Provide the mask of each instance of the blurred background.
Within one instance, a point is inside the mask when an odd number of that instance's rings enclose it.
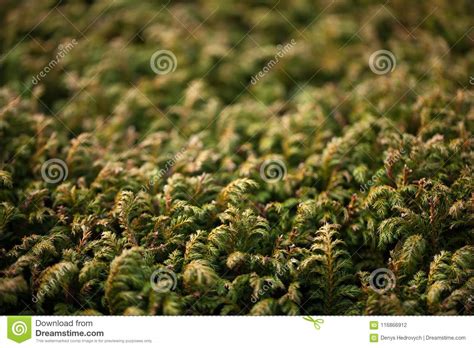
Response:
[[[473,22],[474,2],[467,0],[443,0],[416,2],[408,0],[377,1],[369,0],[284,0],[276,1],[254,0],[139,1],[117,0],[70,0],[66,1],[42,0],[35,1],[0,0],[0,21],[2,25],[0,36],[0,84],[19,94],[37,96],[41,111],[54,113],[75,133],[90,131],[108,115],[121,112],[115,107],[128,97],[138,104],[132,116],[135,128],[155,127],[151,109],[143,99],[148,99],[155,106],[165,111],[172,106],[183,106],[183,94],[195,94],[196,99],[215,98],[216,102],[226,105],[250,98],[256,98],[268,105],[282,99],[286,100],[316,88],[331,88],[354,89],[368,75],[373,77],[367,63],[370,53],[382,48],[392,51],[398,63],[390,88],[394,101],[400,96],[397,90],[413,89],[405,97],[422,92],[424,83],[437,85],[441,88],[469,87],[469,72],[473,72]],[[176,72],[158,77],[150,67],[150,57],[159,49],[172,51],[177,61]],[[292,41],[297,42],[258,84],[250,85],[251,80],[277,53],[279,45],[284,45]],[[73,39],[77,42],[39,84],[33,85],[32,80],[58,53],[58,47],[69,44]]]

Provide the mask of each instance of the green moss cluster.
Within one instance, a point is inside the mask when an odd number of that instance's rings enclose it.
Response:
[[[173,315],[216,314],[220,315],[391,314],[474,314],[474,181],[473,168],[474,90],[474,4],[470,0],[448,1],[295,0],[101,1],[5,0],[0,17],[0,314],[84,314]],[[172,52],[172,70],[161,74],[152,55],[161,50]],[[374,66],[372,60],[379,49],[390,52],[388,66]]]

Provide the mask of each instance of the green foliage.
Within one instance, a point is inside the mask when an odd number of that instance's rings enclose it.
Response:
[[[133,248],[129,250],[126,250],[111,263],[109,275],[106,282],[105,289],[105,298],[108,304],[111,314],[122,314],[130,307],[134,307],[139,305],[141,301],[143,287],[150,286],[149,281],[151,274],[150,267],[148,267],[144,259],[145,255],[143,250],[138,248]]]
[[[472,1],[439,0],[434,4],[404,0],[390,2],[343,0],[333,2],[308,0],[171,2],[162,11],[163,1],[62,1],[55,12],[51,1],[3,0],[2,9],[0,76],[0,314],[169,315],[361,315],[473,315],[474,175],[474,123]],[[373,73],[369,65],[370,54],[381,49],[391,50],[396,59],[396,68],[385,76]],[[170,50],[176,57],[176,71],[162,75],[154,74],[149,61],[156,50]],[[386,268],[393,274],[394,286],[382,293],[371,286],[371,272]],[[55,183],[45,179],[44,165],[51,159],[62,160],[68,173]],[[279,181],[267,179],[264,166],[270,160],[284,165]],[[38,75],[72,39],[78,41],[45,76]],[[158,292],[152,278],[158,270],[170,276],[171,288]],[[295,44],[282,56],[280,48],[294,40]]]
[[[326,224],[319,229],[314,240],[311,250],[315,253],[303,261],[299,267],[301,282],[309,285],[309,298],[316,302],[315,307],[310,309],[314,312],[325,314],[344,314],[357,313],[353,308],[354,300],[357,299],[359,290],[356,286],[352,285],[354,276],[351,272],[352,266],[350,259],[350,254],[343,248],[344,242],[337,238],[337,233],[338,225],[334,225]]]
[[[472,314],[472,296],[474,288],[474,262],[473,258],[474,250],[474,246],[466,246],[457,250],[452,254],[449,252],[443,252],[436,256],[431,264],[428,279],[427,304],[434,313],[440,312],[442,313],[446,312],[454,314],[460,312],[468,314]]]

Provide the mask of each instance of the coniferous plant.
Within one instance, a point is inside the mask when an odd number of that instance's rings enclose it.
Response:
[[[473,1],[438,0],[435,5],[404,0],[381,4],[377,1],[340,0],[336,2],[299,0],[245,2],[201,0],[197,2],[75,1],[62,2],[5,0],[0,11],[0,137],[0,314],[167,315],[359,315],[473,315],[474,309],[474,178],[473,174],[474,80]],[[163,49],[174,54],[174,69],[157,75],[152,56]],[[381,50],[389,51],[394,59],[387,72],[372,64],[371,55]]]

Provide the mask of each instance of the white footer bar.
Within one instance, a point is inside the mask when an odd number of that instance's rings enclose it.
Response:
[[[325,316],[297,317],[213,317],[207,316],[181,317],[126,317],[44,316],[22,317],[16,316],[8,317],[2,316],[0,320],[0,347],[27,347],[69,347],[73,346],[90,347],[114,347],[118,346],[149,347],[234,347],[238,348],[247,347],[320,347],[324,344],[341,346],[345,344],[357,347],[377,347],[381,346],[400,347],[412,346],[423,347],[441,347],[474,346],[474,316],[442,317],[417,317],[361,316],[357,317]]]

